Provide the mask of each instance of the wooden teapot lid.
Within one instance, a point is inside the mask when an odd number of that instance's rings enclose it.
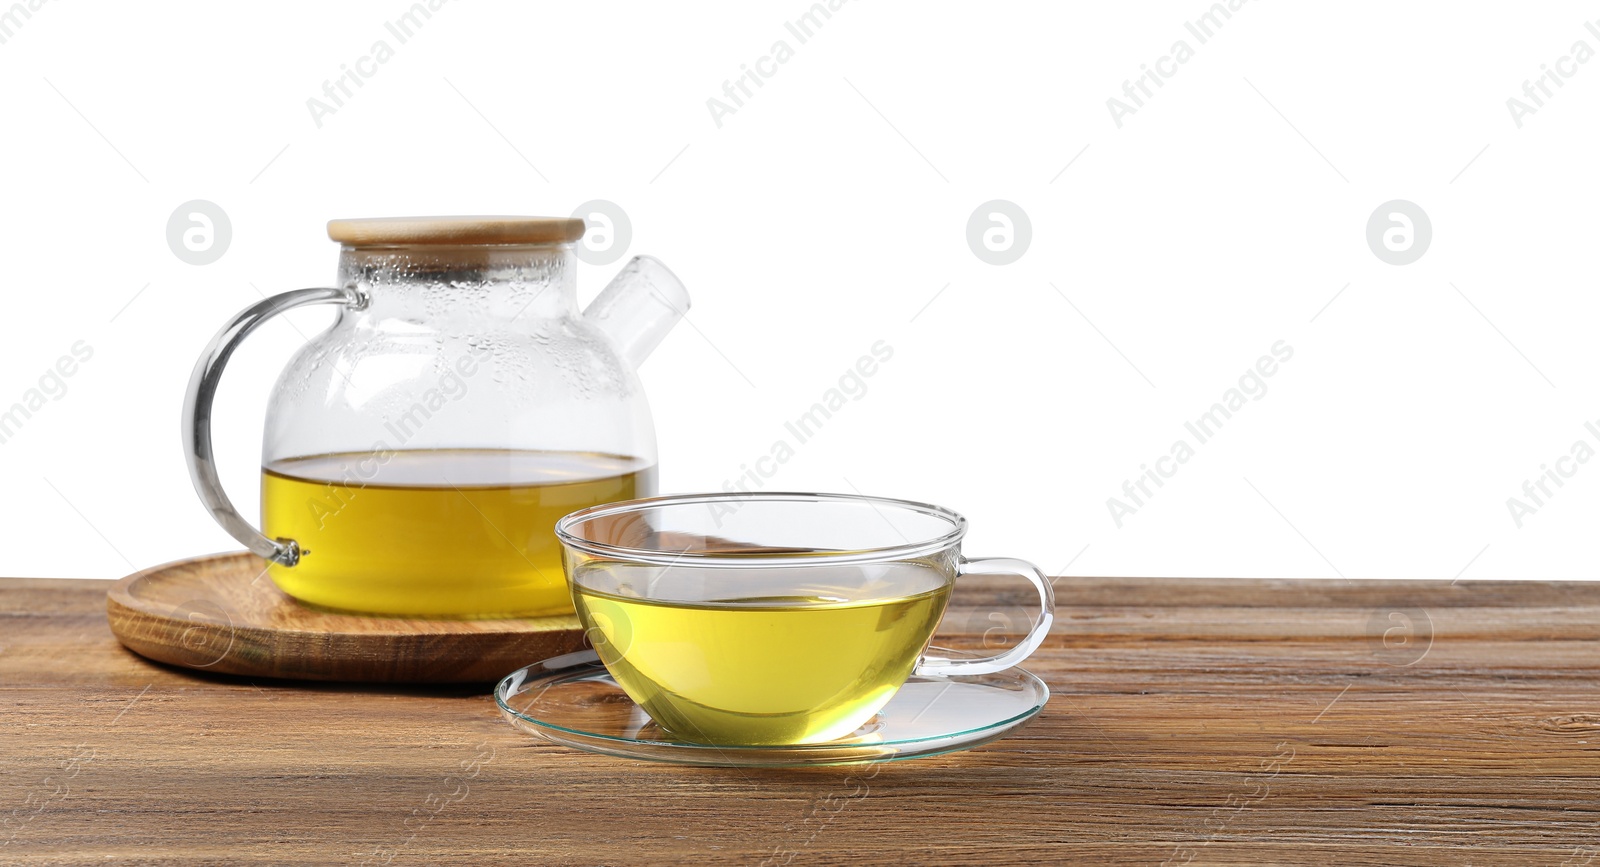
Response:
[[[581,238],[585,230],[584,220],[574,218],[492,216],[460,216],[456,217],[397,217],[330,220],[328,224],[328,237],[348,247],[376,247],[406,245],[447,245],[552,244],[571,243]]]

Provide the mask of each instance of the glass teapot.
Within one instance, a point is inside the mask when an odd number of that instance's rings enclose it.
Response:
[[[183,424],[185,454],[196,491],[215,519],[252,552],[266,559],[276,586],[300,601],[328,609],[412,617],[493,617],[572,612],[553,524],[580,507],[656,494],[656,449],[651,415],[635,369],[686,312],[690,301],[681,283],[654,258],[635,257],[580,315],[575,301],[574,245],[586,228],[580,219],[472,217],[334,220],[328,236],[341,244],[336,288],[303,289],[276,295],[243,311],[218,333],[196,364],[186,395]],[[282,372],[270,397],[263,442],[260,532],[239,514],[222,489],[214,463],[211,423],[213,400],[224,366],[239,343],[266,320],[288,309],[317,304],[337,305],[337,320],[300,349]]]

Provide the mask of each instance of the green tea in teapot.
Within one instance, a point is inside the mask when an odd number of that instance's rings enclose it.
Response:
[[[639,459],[595,453],[475,449],[442,449],[368,453],[334,453],[276,461],[263,468],[262,516],[267,537],[296,539],[302,556],[296,566],[270,565],[271,577],[282,590],[299,600],[330,609],[427,617],[483,617],[552,614],[573,611],[553,526],[562,516],[585,507],[654,494],[656,467]]]

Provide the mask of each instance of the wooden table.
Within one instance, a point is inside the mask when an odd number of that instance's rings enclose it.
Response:
[[[416,689],[254,682],[156,666],[124,650],[107,631],[103,583],[0,579],[0,863],[224,862],[825,863],[852,861],[910,864],[1312,862],[1322,864],[1600,864],[1600,584],[1382,582],[1061,578],[1058,629],[1030,664],[1055,690],[1044,714],[1016,735],[974,751],[891,765],[794,771],[695,769],[597,757],[523,737],[501,720],[485,689]],[[973,647],[994,642],[1020,608],[987,612],[1001,597],[980,586],[960,591],[942,643]]]

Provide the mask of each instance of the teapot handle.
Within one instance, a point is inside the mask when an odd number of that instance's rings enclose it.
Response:
[[[182,424],[183,445],[188,469],[198,496],[219,525],[256,555],[284,566],[295,566],[303,553],[294,539],[270,540],[239,514],[224,491],[214,463],[211,423],[214,398],[225,364],[242,340],[272,317],[294,308],[318,304],[343,304],[359,310],[366,305],[366,297],[356,289],[308,288],[275,295],[245,309],[220,330],[202,353],[193,371],[186,393]]]

